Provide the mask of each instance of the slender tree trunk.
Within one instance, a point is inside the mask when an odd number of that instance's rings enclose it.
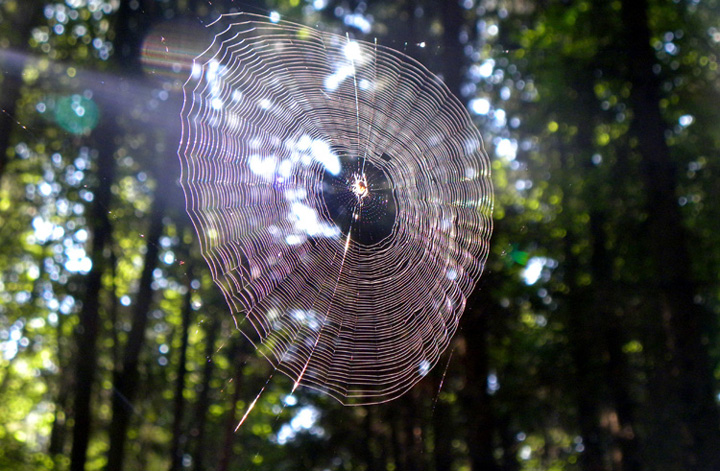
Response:
[[[579,459],[585,471],[608,471],[608,433],[600,426],[602,408],[608,408],[607,390],[598,379],[603,378],[605,353],[603,343],[598,341],[609,319],[601,311],[608,301],[595,302],[595,294],[601,285],[611,274],[599,272],[600,265],[592,272],[594,285],[590,288],[581,286],[578,282],[581,262],[573,250],[580,240],[588,237],[587,228],[575,229],[573,216],[564,212],[568,234],[563,240],[563,256],[564,279],[570,290],[566,300],[567,312],[566,322],[571,356],[575,369],[575,398],[577,406],[577,421],[583,440],[584,450]],[[561,145],[561,163],[565,186],[563,190],[567,204],[572,205],[578,199],[591,208],[594,204],[593,196],[599,191],[593,185],[591,161],[595,128],[594,110],[596,101],[593,89],[594,78],[591,67],[579,67],[574,63],[566,63],[567,74],[576,74],[570,84],[576,96],[576,109],[571,110],[572,119],[580,123],[576,137],[571,146]],[[594,240],[592,256],[595,262],[604,252],[604,238]],[[582,171],[588,182],[583,188],[573,187],[571,178]],[[598,221],[591,221],[590,226],[597,228]]]
[[[73,412],[74,421],[70,471],[85,471],[86,456],[90,436],[92,391],[97,361],[96,340],[100,327],[100,294],[102,287],[102,278],[105,268],[105,251],[111,235],[111,229],[108,214],[111,198],[111,187],[114,179],[115,167],[113,157],[115,149],[116,124],[111,113],[106,113],[93,133],[98,144],[98,172],[99,184],[94,193],[94,201],[91,220],[93,237],[91,254],[92,268],[86,279],[86,288],[77,331],[77,353],[74,407]],[[131,7],[129,0],[125,0],[121,3],[115,27],[117,33],[114,43],[119,55],[114,58],[124,72],[139,74],[140,68],[137,60],[141,38],[137,24],[131,25],[131,18],[139,15]],[[137,10],[144,11],[147,0],[140,0]]]
[[[595,287],[592,311],[598,311],[595,315],[603,324],[601,332],[604,332],[603,355],[607,357],[606,366],[607,385],[618,416],[619,429],[614,435],[615,445],[620,452],[619,458],[613,458],[616,464],[615,468],[624,471],[641,471],[642,463],[639,453],[639,439],[637,435],[635,420],[637,406],[631,397],[628,389],[633,381],[629,372],[625,354],[622,349],[626,336],[622,328],[622,320],[615,314],[612,303],[608,303],[608,299],[614,299],[612,283],[612,258],[606,247],[606,239],[605,226],[607,218],[604,212],[595,209],[590,216],[590,227],[593,250],[590,264]]]
[[[57,466],[58,465],[57,460],[58,457],[64,455],[65,441],[65,437],[67,432],[66,423],[66,416],[65,412],[67,400],[67,392],[62,396],[58,396],[55,402],[56,408],[53,419],[53,423],[51,431],[50,440],[48,447],[48,453],[51,457]]]
[[[18,44],[13,44],[14,50],[7,51],[2,59],[3,71],[2,82],[0,86],[0,181],[5,173],[8,160],[7,152],[10,145],[13,130],[20,126],[16,116],[17,104],[21,96],[23,81],[23,73],[26,66],[28,57],[28,47],[33,27],[37,25],[42,18],[44,3],[36,1],[17,9],[10,17],[10,21],[15,34],[19,39]]]
[[[592,174],[597,171],[591,163],[594,144],[596,99],[593,91],[594,77],[593,67],[578,68],[574,62],[566,66],[568,72],[576,74],[571,85],[577,97],[571,118],[580,124],[573,145],[579,158],[571,169],[564,159],[562,168],[569,173],[584,172],[586,182],[579,197],[589,206],[590,218],[589,231],[592,244],[590,267],[593,283],[591,288],[584,290],[576,284],[578,260],[571,250],[578,238],[587,236],[570,234],[565,240],[565,259],[566,277],[571,288],[568,304],[571,317],[567,322],[572,355],[576,368],[577,384],[578,422],[584,441],[585,450],[581,456],[581,462],[587,470],[604,470],[613,462],[625,471],[637,471],[637,437],[634,431],[634,404],[630,400],[627,390],[630,378],[624,375],[621,381],[616,375],[624,373],[624,355],[621,350],[624,334],[617,324],[613,301],[619,297],[613,291],[612,254],[607,251],[605,230],[606,218],[604,209],[609,202],[603,201],[600,209],[595,202],[608,185]],[[615,431],[619,454],[610,449],[608,433],[600,426],[601,405],[608,406],[615,403],[621,430]],[[606,388],[599,387],[598,378],[607,377]],[[564,188],[565,197],[572,197],[573,187]],[[567,221],[568,228],[572,226],[572,221]]]
[[[402,411],[403,417],[402,422],[404,426],[403,431],[405,438],[405,460],[408,471],[417,471],[419,467],[417,453],[415,429],[415,422],[414,418],[416,413],[415,408],[412,402],[413,400],[411,393],[411,391],[400,399],[402,402]]]
[[[393,447],[393,459],[396,471],[407,471],[408,469],[406,459],[407,453],[401,426],[402,418],[399,412],[399,408],[392,408],[390,411],[390,417],[391,435]]]
[[[71,359],[63,340],[65,338],[64,331],[65,322],[66,322],[65,316],[58,316],[57,322],[55,328],[55,333],[57,340],[56,352],[58,369],[57,386],[57,396],[55,400],[55,408],[52,427],[48,447],[48,453],[58,466],[58,458],[62,457],[66,454],[65,447],[68,436],[67,422],[69,409],[68,405],[73,387],[73,383],[75,379],[70,372],[70,366]]]
[[[137,391],[139,375],[138,369],[140,353],[144,344],[148,313],[152,300],[152,273],[157,265],[159,249],[159,240],[163,230],[162,219],[164,215],[167,202],[162,191],[169,175],[163,169],[159,169],[158,176],[159,188],[152,203],[150,226],[146,235],[146,251],[136,303],[134,307],[131,328],[123,356],[121,368],[115,370],[112,404],[112,420],[109,431],[110,447],[108,453],[107,471],[121,471],[124,463],[127,432],[131,415],[134,410],[133,402]],[[140,48],[144,34],[153,19],[157,17],[158,9],[154,0],[122,0],[118,11],[115,26],[116,36],[114,42],[116,53],[115,59],[128,77],[139,77],[141,73],[140,60]]]
[[[467,60],[464,54],[464,46],[460,41],[460,37],[462,29],[465,24],[464,13],[464,9],[460,4],[459,0],[448,0],[442,9],[443,33],[443,65],[444,63],[443,78],[445,83],[453,94],[459,99],[462,99],[460,92],[464,78],[464,69],[467,64]]]
[[[586,292],[577,285],[576,258],[572,252],[572,247],[575,243],[575,238],[569,233],[565,240],[565,279],[571,290],[566,301],[568,311],[567,327],[571,355],[575,369],[576,384],[574,391],[577,404],[577,415],[579,428],[583,439],[584,450],[580,458],[584,471],[606,471],[605,459],[606,451],[603,445],[605,434],[600,426],[600,408],[602,404],[602,388],[598,383],[598,378],[602,378],[603,368],[601,362],[603,358],[596,337],[601,327],[596,311],[593,307],[589,308],[590,300]]]
[[[466,368],[466,385],[460,396],[462,406],[467,412],[468,445],[471,467],[472,471],[493,471],[498,469],[493,453],[494,421],[489,395],[487,389],[487,380],[489,373],[487,348],[488,324],[487,316],[491,314],[475,309],[465,313],[463,333],[467,345],[464,360]]]
[[[108,312],[109,323],[110,327],[110,335],[112,342],[111,358],[113,365],[118,365],[120,362],[120,342],[118,332],[120,330],[120,326],[118,322],[118,302],[116,281],[117,279],[117,255],[115,247],[110,246],[110,259],[113,283],[111,289],[111,300]]]
[[[393,442],[392,425],[387,413],[387,409],[378,409],[378,415],[375,415],[376,419],[376,423],[380,425],[382,432],[377,438],[377,442],[379,447],[380,459],[379,465],[381,470],[387,470],[393,461]]]
[[[234,389],[227,417],[225,422],[223,438],[223,445],[217,467],[217,471],[229,471],[233,452],[233,442],[235,430],[238,424],[237,411],[237,404],[240,399],[242,390],[242,368],[238,365],[242,365],[241,358],[241,350],[236,341],[232,345],[232,352],[230,356],[232,364],[236,365],[237,370],[233,380],[233,385]]]
[[[114,139],[108,136],[114,136],[112,118],[106,117],[94,132],[99,142],[98,153],[98,187],[95,189],[90,221],[93,236],[91,254],[92,267],[86,279],[84,296],[76,333],[77,337],[77,359],[75,365],[75,394],[73,412],[74,423],[73,432],[73,443],[71,453],[71,471],[84,471],[91,428],[91,402],[97,362],[96,340],[100,325],[100,295],[102,288],[102,277],[106,267],[105,250],[111,236],[111,226],[108,216],[108,210],[111,206],[111,187],[113,183],[115,171],[114,156]]]
[[[130,330],[124,352],[122,367],[115,372],[112,405],[112,420],[109,433],[110,445],[108,456],[107,471],[122,471],[124,462],[127,431],[134,408],[134,402],[138,387],[139,379],[138,367],[140,354],[145,341],[145,332],[153,295],[152,284],[153,271],[157,267],[160,243],[160,238],[163,232],[163,216],[165,212],[165,198],[158,194],[153,202],[150,218],[150,228],[145,236],[146,242],[146,250],[143,269],[141,276],[137,301],[134,307]]]
[[[5,172],[8,160],[8,152],[13,129],[18,126],[16,119],[16,106],[21,94],[22,86],[22,73],[25,67],[27,61],[26,56],[22,56],[21,64],[3,65],[3,70],[7,71],[4,75],[0,90],[0,123],[0,181]]]
[[[64,454],[66,432],[66,409],[68,398],[68,388],[65,384],[64,375],[61,375],[58,395],[55,400],[55,409],[50,437],[50,441],[48,447],[48,454],[54,459],[58,456]]]
[[[407,466],[409,471],[422,471],[426,469],[424,455],[424,431],[420,419],[420,409],[415,391],[411,390],[401,398],[403,405],[405,432],[407,441],[406,448],[407,453],[406,460]]]
[[[714,394],[714,383],[704,330],[709,324],[708,313],[692,301],[697,290],[693,278],[686,236],[677,200],[677,174],[665,137],[666,128],[659,107],[661,93],[658,79],[652,70],[655,59],[650,43],[651,35],[648,23],[648,0],[623,0],[622,5],[622,18],[626,42],[633,120],[631,130],[638,140],[637,150],[641,156],[641,171],[647,197],[647,232],[648,254],[654,262],[654,285],[656,290],[658,315],[655,322],[663,327],[666,338],[656,344],[665,345],[664,354],[669,360],[658,377],[663,382],[668,381],[672,397],[658,397],[654,394],[664,388],[651,388],[655,413],[664,423],[655,437],[662,442],[655,445],[664,451],[668,447],[678,445],[680,449],[679,463],[667,463],[672,468],[698,471],[720,469],[720,417]],[[672,408],[677,400],[677,410]],[[676,430],[672,435],[667,430]]]
[[[363,419],[363,429],[365,436],[362,445],[363,447],[362,452],[364,455],[367,471],[380,471],[383,469],[378,462],[378,458],[375,452],[375,444],[377,443],[375,439],[376,434],[375,434],[373,425],[374,421],[374,416],[373,407],[371,406],[365,408],[366,413]]]
[[[195,471],[204,471],[205,445],[205,427],[207,420],[207,415],[210,403],[209,396],[209,391],[213,370],[213,364],[212,357],[215,352],[215,342],[220,325],[219,321],[213,319],[207,328],[205,343],[205,354],[206,362],[203,369],[201,388],[198,395],[198,399],[195,408],[195,425],[191,432],[191,436],[195,438],[195,452],[193,458]]]
[[[181,337],[181,341],[178,364],[174,403],[174,412],[172,432],[173,433],[170,450],[171,462],[170,471],[180,471],[182,467],[182,461],[183,451],[181,447],[184,436],[182,431],[185,402],[183,395],[185,388],[185,378],[187,371],[186,364],[186,360],[188,344],[188,333],[190,326],[192,307],[192,266],[188,264],[188,268],[185,276],[187,277],[186,292],[182,314]]]
[[[517,458],[519,449],[520,448],[516,433],[512,429],[512,428],[502,415],[496,420],[499,424],[498,428],[500,432],[500,436],[503,452],[503,457],[501,465],[499,468],[500,471],[519,471],[521,467]]]
[[[434,465],[435,471],[451,471],[453,468],[452,439],[454,435],[454,426],[450,406],[443,400],[439,396],[444,378],[445,371],[439,368],[438,364],[433,373],[436,379],[436,386],[435,391],[438,396],[435,402],[432,418],[434,445]]]
[[[616,445],[620,452],[620,466],[615,468],[621,471],[641,471],[643,467],[640,452],[640,444],[635,424],[636,404],[632,399],[628,390],[631,381],[625,354],[622,350],[622,341],[624,336],[619,327],[612,326],[607,330],[606,341],[608,349],[608,384],[613,394],[613,399],[618,416],[619,424],[619,430],[615,437]],[[611,319],[615,320],[616,325],[620,325],[620,320],[608,313]]]
[[[467,370],[467,381],[465,389],[461,395],[461,403],[468,415],[468,444],[471,466],[474,471],[492,471],[498,469],[493,454],[493,444],[494,428],[489,396],[487,392],[487,379],[489,374],[487,337],[488,331],[487,313],[476,310],[468,303],[464,317],[464,336],[467,346],[466,354],[464,359]],[[449,0],[442,10],[443,32],[443,62],[445,66],[443,72],[444,80],[449,89],[458,99],[462,99],[461,90],[464,79],[464,70],[468,62],[460,38],[465,22],[464,9],[458,0]]]

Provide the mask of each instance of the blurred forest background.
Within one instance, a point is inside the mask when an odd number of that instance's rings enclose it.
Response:
[[[0,0],[0,470],[226,470],[511,471],[521,470],[668,471],[720,470],[720,416],[718,412],[720,269],[720,2],[714,0],[403,0],[389,1],[319,0]],[[200,255],[177,182],[182,85],[189,60],[209,44],[213,33],[203,25],[230,11],[274,12],[287,19],[403,50],[436,73],[467,106],[486,140],[496,189],[495,230],[490,258],[451,347],[431,374],[401,399],[380,406],[343,408],[332,399],[302,388],[290,397],[291,380],[274,375],[246,423],[235,434],[234,427],[273,371],[237,331]]]

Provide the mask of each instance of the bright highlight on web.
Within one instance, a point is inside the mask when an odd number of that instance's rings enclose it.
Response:
[[[258,15],[225,15],[218,20],[224,29],[195,61],[191,76],[184,86],[183,135],[179,152],[188,212],[198,232],[203,254],[232,311],[238,328],[272,364],[299,385],[325,392],[344,404],[372,404],[399,397],[427,374],[449,344],[488,255],[493,200],[489,163],[480,135],[462,105],[436,76],[412,59],[392,49],[286,22],[272,22]]]

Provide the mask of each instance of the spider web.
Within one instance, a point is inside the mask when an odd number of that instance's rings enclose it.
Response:
[[[184,86],[183,133],[179,152],[187,209],[199,236],[202,252],[235,317],[237,327],[274,366],[298,384],[321,391],[346,404],[367,404],[387,401],[404,393],[429,372],[449,343],[487,257],[491,232],[492,192],[489,161],[480,136],[463,107],[439,79],[414,60],[392,49],[286,22],[273,23],[258,15],[223,15],[216,24],[223,27],[209,48],[195,60],[191,76]]]

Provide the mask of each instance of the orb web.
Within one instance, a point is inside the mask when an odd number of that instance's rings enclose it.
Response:
[[[202,252],[234,315],[238,328],[275,367],[299,384],[327,393],[345,405],[384,402],[403,394],[429,372],[448,345],[487,258],[491,231],[492,191],[489,162],[479,134],[465,110],[437,77],[411,58],[391,49],[287,22],[272,23],[257,15],[241,14],[220,17],[222,27],[210,47],[193,62],[192,74],[184,86],[183,134],[179,152],[187,209],[198,233]]]

